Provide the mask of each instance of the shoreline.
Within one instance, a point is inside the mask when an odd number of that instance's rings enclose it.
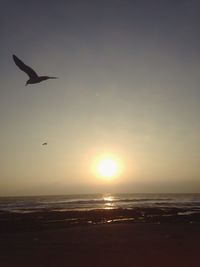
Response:
[[[200,230],[200,213],[189,213],[188,209],[182,209],[137,208],[133,209],[122,209],[71,211],[50,211],[46,210],[29,213],[22,213],[0,212],[0,267],[64,267],[68,266],[73,267],[114,267],[160,267],[198,267],[200,261],[199,252]]]
[[[124,223],[128,224],[141,223],[166,224],[164,223],[173,224],[200,224],[200,214],[199,210],[186,209],[180,208],[134,208],[132,209],[107,209],[81,210],[56,211],[58,210],[43,210],[32,212],[14,212],[0,211],[0,233],[8,232],[21,231],[29,231],[50,229],[70,227],[76,226],[110,224],[117,224]]]

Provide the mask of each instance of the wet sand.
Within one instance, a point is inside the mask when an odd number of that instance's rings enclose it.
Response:
[[[200,267],[200,254],[199,250],[200,238],[200,224],[197,222],[182,222],[167,221],[162,223],[158,222],[153,223],[151,222],[139,223],[135,222],[100,224],[93,225],[87,224],[74,226],[70,225],[66,226],[60,224],[59,220],[52,225],[47,224],[47,227],[41,227],[33,219],[35,214],[27,215],[28,219],[20,220],[22,215],[8,215],[7,220],[5,214],[0,217],[1,226],[0,243],[0,267],[30,267],[34,266],[49,267],[53,266],[57,267],[62,266],[78,267],[87,266],[107,267],[116,266],[132,267],[134,266],[139,267],[144,266],[161,267]],[[9,216],[11,217],[8,221]]]

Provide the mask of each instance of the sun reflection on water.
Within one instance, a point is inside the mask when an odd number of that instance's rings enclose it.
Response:
[[[107,196],[103,197],[103,200],[106,202],[113,202],[114,201],[114,197],[112,196]]]
[[[104,209],[113,209],[114,207],[114,197],[110,195],[106,195],[108,196],[104,196],[103,199],[105,203],[104,205]]]

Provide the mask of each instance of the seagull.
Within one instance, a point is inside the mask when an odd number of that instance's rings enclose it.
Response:
[[[30,67],[26,65],[15,55],[13,55],[13,59],[16,65],[29,76],[29,80],[27,81],[25,85],[39,83],[45,80],[50,79],[57,79],[57,77],[42,76],[38,76],[36,72]]]
[[[46,143],[48,142],[46,142],[42,144],[43,146],[48,144]]]

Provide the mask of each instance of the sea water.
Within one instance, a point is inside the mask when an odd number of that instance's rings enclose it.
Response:
[[[42,196],[20,197],[0,197],[0,211],[7,211],[11,212],[20,213],[43,211],[52,211],[85,210],[108,209],[123,209],[146,208],[177,208],[186,209],[192,212],[200,212],[200,194],[89,194],[87,195],[71,195],[49,196]]]

